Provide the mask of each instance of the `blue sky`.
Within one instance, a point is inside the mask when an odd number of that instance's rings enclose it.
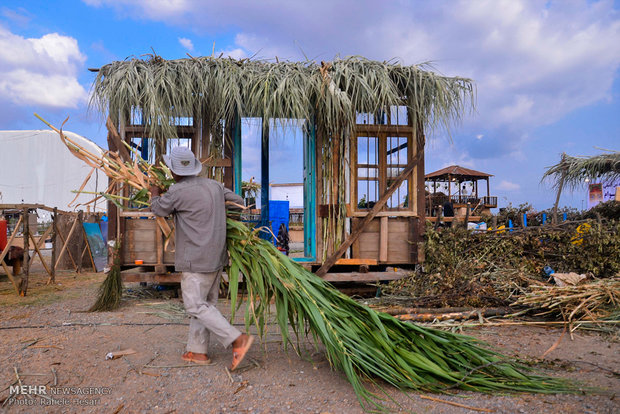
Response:
[[[66,128],[87,137],[105,148],[105,130],[97,113],[88,113],[89,90],[94,76],[87,68],[153,52],[169,59],[210,54],[288,60],[305,59],[329,60],[337,56],[361,55],[378,60],[398,59],[407,65],[431,61],[438,72],[451,76],[458,75],[473,78],[477,86],[477,110],[452,130],[451,140],[441,131],[430,135],[426,158],[427,173],[454,163],[493,174],[490,191],[499,198],[499,204],[531,202],[538,210],[551,206],[555,198],[549,184],[539,184],[545,168],[557,162],[562,151],[572,155],[594,155],[602,148],[620,150],[620,7],[617,1],[542,0],[412,1],[317,0],[312,2],[283,0],[247,1],[149,0],[20,1],[2,0],[0,10],[0,129],[40,129],[43,125],[31,114],[36,111],[55,124],[70,116]],[[300,140],[280,140],[272,147],[272,182],[301,181]],[[250,126],[244,129],[244,178],[258,175],[257,139]],[[581,208],[586,197],[584,189],[564,194],[560,204]]]

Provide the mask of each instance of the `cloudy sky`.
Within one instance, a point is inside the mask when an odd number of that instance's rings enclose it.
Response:
[[[0,10],[0,129],[39,129],[43,126],[31,113],[38,112],[55,124],[70,116],[67,128],[106,147],[105,130],[98,115],[88,111],[89,92],[94,75],[86,69],[99,67],[111,61],[141,56],[153,52],[169,59],[221,53],[235,57],[330,60],[338,56],[360,55],[377,60],[397,59],[406,65],[431,61],[436,71],[449,76],[465,76],[476,80],[478,109],[453,130],[451,138],[439,133],[430,139],[426,160],[427,173],[454,163],[493,174],[491,193],[498,196],[500,205],[529,202],[539,209],[550,207],[555,200],[548,184],[539,184],[545,168],[557,162],[562,151],[572,155],[593,155],[601,152],[600,148],[620,150],[620,2],[567,0],[556,1],[520,0],[441,1],[291,0],[239,1],[159,0],[28,0],[2,0]],[[279,143],[273,150],[272,178],[276,182],[300,181],[299,151],[300,139]],[[245,129],[244,176],[258,176],[257,140],[249,126]],[[585,191],[564,195],[560,203],[580,208],[584,205]]]

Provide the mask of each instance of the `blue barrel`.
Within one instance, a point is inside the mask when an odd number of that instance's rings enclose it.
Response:
[[[269,200],[269,220],[271,229],[273,233],[277,236],[279,229],[281,224],[284,223],[288,232],[289,226],[289,219],[290,215],[289,210],[289,201]],[[276,243],[275,237],[273,240],[274,244]]]

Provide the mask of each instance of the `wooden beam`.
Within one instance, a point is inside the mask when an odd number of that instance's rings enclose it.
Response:
[[[54,210],[54,208],[48,207],[44,205],[40,204],[27,204],[21,203],[23,204],[0,204],[0,210],[13,209],[15,209],[20,210],[24,208],[33,209],[39,209],[51,212],[55,211]],[[69,214],[71,213],[66,211],[60,210],[57,211],[61,211],[64,213]]]
[[[126,283],[135,282],[141,282],[164,283],[180,283],[181,279],[181,273],[174,273],[162,275],[162,274],[156,272],[134,273],[123,273],[122,271],[121,275],[122,281]]]
[[[362,273],[358,272],[336,273],[329,273],[322,277],[325,281],[334,282],[348,282],[352,281],[357,282],[372,282],[392,280],[396,280],[404,278],[408,273],[400,271],[391,272],[388,271],[384,272],[372,272]]]
[[[9,278],[13,285],[15,290],[18,295],[20,294],[19,287],[13,276],[10,271],[10,270],[4,261],[0,261],[0,262],[6,273],[8,278]]]
[[[46,284],[55,283],[55,270],[57,251],[57,233],[58,235],[57,223],[58,213],[55,207],[52,218],[52,241],[51,264],[51,270],[52,272],[49,279]]]
[[[50,276],[51,278],[51,271],[44,259],[42,254],[38,246],[37,247],[37,242],[32,234],[33,233],[29,233],[30,238],[32,241],[34,245],[35,251],[38,255],[45,269]],[[34,262],[34,257],[33,260]]]
[[[378,265],[378,260],[374,259],[353,258],[349,259],[344,258],[336,261],[335,265]]]
[[[41,236],[39,237],[38,241],[35,241],[36,244],[40,249],[43,242],[44,243],[46,238],[48,237],[51,232],[52,228],[52,226],[49,226]]]
[[[380,217],[380,226],[379,249],[379,261],[384,262],[388,261],[388,217]]]
[[[424,152],[419,150],[416,155],[409,163],[406,167],[376,203],[372,209],[361,221],[357,228],[350,234],[337,251],[330,256],[317,271],[316,274],[320,277],[324,276],[327,272],[335,263],[358,238],[365,228],[385,205],[394,192],[414,169]]]
[[[29,208],[24,208],[22,212],[24,219],[22,224],[23,228],[22,232],[23,236],[24,252],[24,276],[20,284],[20,296],[26,296],[27,292],[29,278],[30,268],[29,243],[30,228],[29,223]]]

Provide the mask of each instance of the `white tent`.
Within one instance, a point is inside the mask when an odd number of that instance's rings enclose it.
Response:
[[[0,204],[41,204],[67,211],[86,210],[85,206],[74,207],[78,204],[89,201],[95,196],[91,194],[80,194],[76,201],[69,205],[76,195],[73,191],[78,190],[92,168],[74,156],[62,142],[56,132],[49,130],[30,130],[28,131],[0,131]],[[107,190],[108,177],[96,171],[83,191],[100,192]],[[92,153],[100,154],[104,151],[88,139],[71,132],[62,131],[71,139]],[[91,211],[106,211],[106,200],[100,199],[93,207],[91,203]]]

